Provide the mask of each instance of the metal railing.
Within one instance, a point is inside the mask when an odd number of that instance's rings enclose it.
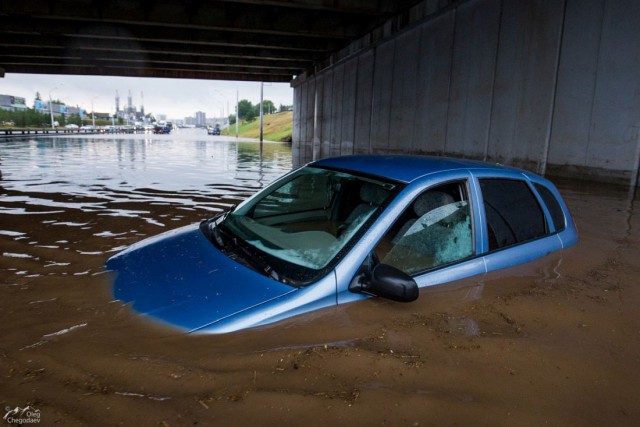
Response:
[[[40,135],[73,134],[92,134],[101,133],[97,130],[79,129],[61,128],[51,129],[49,128],[0,128],[0,137],[18,136],[25,135]]]

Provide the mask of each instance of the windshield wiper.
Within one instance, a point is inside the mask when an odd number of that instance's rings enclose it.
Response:
[[[257,272],[282,283],[289,284],[288,280],[276,272],[270,264],[256,253],[247,248],[244,244],[239,242],[240,239],[226,228],[223,223],[230,211],[219,215],[210,219],[202,221],[200,225],[201,230],[205,236],[210,241],[226,255]]]
[[[253,265],[254,269],[259,272],[277,281],[287,284],[289,282],[279,275],[273,268],[270,264],[255,252],[250,250],[243,244],[238,242],[238,237],[232,235],[231,241],[236,249],[240,250],[243,254],[247,256],[246,261]],[[228,235],[230,233],[225,230],[224,233]]]
[[[219,249],[224,250],[225,245],[220,234],[218,226],[225,219],[229,212],[225,212],[217,215],[209,219],[201,221],[199,228],[206,238],[219,248]]]

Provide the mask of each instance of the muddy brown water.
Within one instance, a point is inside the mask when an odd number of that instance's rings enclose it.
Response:
[[[0,400],[4,414],[14,407],[38,409],[40,425],[171,426],[194,425],[381,425],[568,426],[639,425],[640,421],[640,282],[638,201],[628,189],[564,181],[558,184],[581,231],[579,246],[522,266],[421,291],[416,303],[402,304],[374,299],[320,311],[265,327],[225,335],[189,336],[160,326],[133,313],[111,296],[110,277],[101,266],[110,255],[131,243],[166,230],[202,220],[248,196],[291,168],[291,148],[281,144],[264,144],[262,154],[257,143],[228,141],[193,131],[174,135],[44,139],[0,142]]]

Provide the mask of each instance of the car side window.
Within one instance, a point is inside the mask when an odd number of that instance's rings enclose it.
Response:
[[[416,275],[422,272],[467,258],[473,255],[473,245],[471,216],[466,182],[455,182],[439,186],[428,190],[419,195],[398,219],[377,245],[374,251],[379,262],[393,266],[410,275]]]
[[[555,231],[560,232],[566,228],[566,222],[565,218],[564,213],[557,199],[549,189],[543,185],[535,183],[535,187],[540,195],[544,203],[547,207],[551,215],[552,220],[554,224]]]
[[[480,186],[483,196],[487,224],[489,243],[489,250],[495,250],[531,240],[543,236],[547,233],[546,223],[543,212],[536,199],[526,182],[513,179],[495,179],[480,179]]]

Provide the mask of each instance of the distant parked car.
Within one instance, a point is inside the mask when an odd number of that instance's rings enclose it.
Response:
[[[159,235],[133,245],[108,260],[107,268],[118,272],[114,285],[115,298],[132,305],[134,310],[189,332],[222,333],[267,324],[322,308],[359,300],[372,295],[407,303],[419,297],[419,288],[436,285],[528,262],[577,243],[578,235],[566,205],[551,182],[530,172],[475,161],[419,156],[348,156],[317,161],[288,174],[231,210],[204,221]]]
[[[65,125],[65,128],[68,129],[78,129],[79,127],[78,125],[74,124],[69,124]]]
[[[153,129],[153,133],[156,134],[169,134],[171,131],[171,126],[167,125],[155,125]]]
[[[216,127],[211,127],[207,128],[207,131],[208,135],[220,135],[220,129],[219,125],[214,126]]]

